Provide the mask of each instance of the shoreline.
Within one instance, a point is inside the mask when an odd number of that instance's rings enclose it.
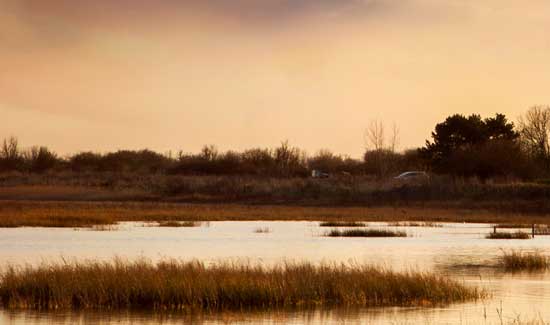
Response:
[[[550,215],[493,211],[484,209],[444,208],[425,206],[390,206],[368,207],[281,205],[256,205],[236,203],[188,203],[123,201],[125,202],[103,201],[40,201],[18,200],[0,200],[0,227],[90,227],[96,225],[108,225],[126,221],[293,221],[344,221],[348,222],[383,221],[391,222],[410,221],[507,224],[550,224]]]

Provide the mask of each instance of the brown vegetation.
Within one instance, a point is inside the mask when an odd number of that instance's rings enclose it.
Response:
[[[484,210],[476,210],[453,208],[442,209],[417,206],[401,207],[323,207],[301,206],[266,205],[214,204],[195,204],[139,202],[47,202],[25,201],[0,201],[0,227],[19,227],[23,226],[48,227],[89,227],[93,225],[112,224],[123,221],[148,221],[152,222],[173,221],[263,221],[275,220],[316,221],[367,222],[365,221],[384,222],[392,221],[439,222],[513,223],[524,222],[542,224],[550,223],[550,219],[543,215],[536,215],[501,213]]]
[[[347,177],[324,179],[243,177],[239,176],[185,176],[114,174],[99,174],[85,175],[71,174],[41,175],[8,174],[0,176],[0,200],[111,201],[144,201],[167,202],[222,203],[279,205],[283,204],[298,205],[333,206],[389,206],[404,207],[417,206],[448,209],[450,208],[488,210],[505,213],[540,214],[550,214],[550,185],[531,183],[503,183],[481,182],[474,180],[454,180],[443,177],[432,177],[428,183],[414,184],[385,181],[377,181],[367,177]],[[518,220],[518,223],[529,223],[529,221]]]
[[[264,228],[256,228],[254,231],[254,233],[264,234],[267,233],[271,233],[271,229],[267,227],[262,227]]]
[[[388,223],[388,226],[395,227],[432,227],[430,228],[442,227],[442,225],[437,223],[431,222],[418,222],[411,221],[407,222],[392,222]]]
[[[488,239],[530,239],[531,235],[525,232],[517,231],[519,232],[494,232],[490,233],[485,237]]]
[[[550,267],[550,259],[539,252],[531,252],[527,253],[518,251],[513,251],[509,252],[504,252],[501,258],[500,262],[503,268],[507,271],[519,271],[526,270],[530,271],[545,270]]]
[[[478,299],[484,296],[484,292],[435,274],[415,272],[398,273],[377,267],[356,265],[325,265],[317,266],[307,263],[286,264],[269,268],[253,265],[224,264],[207,266],[199,262],[166,261],[155,264],[142,260],[134,262],[116,260],[112,262],[98,262],[55,264],[46,264],[36,267],[9,267],[3,272],[0,282],[0,302],[4,308],[21,309],[120,309],[193,310],[269,309],[273,308],[319,306],[400,306],[437,305]]]
[[[200,222],[186,221],[181,222],[179,221],[162,221],[158,223],[159,228],[160,227],[198,227],[202,224]]]
[[[385,229],[349,229],[341,230],[337,229],[333,229],[324,235],[330,237],[407,237],[407,233],[400,231],[396,231]]]
[[[365,227],[366,225],[365,223],[359,222],[349,221],[351,222],[337,221],[325,221],[327,222],[322,222],[318,225],[321,227]]]

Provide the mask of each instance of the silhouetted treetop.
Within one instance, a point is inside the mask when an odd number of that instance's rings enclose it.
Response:
[[[474,174],[478,174],[478,176],[486,176],[486,174],[492,174],[490,168],[484,168],[482,173],[479,167],[481,163],[465,172],[464,166],[471,163],[482,155],[482,151],[489,150],[488,143],[496,143],[490,146],[494,152],[494,145],[509,148],[513,147],[506,143],[513,143],[518,138],[519,134],[514,129],[514,124],[508,121],[504,114],[496,114],[494,117],[482,119],[480,115],[474,114],[467,117],[459,114],[455,114],[446,118],[444,122],[437,124],[432,134],[433,142],[426,141],[426,146],[420,150],[421,154],[435,171],[447,173]],[[460,156],[468,161],[461,161],[456,158]],[[464,152],[468,152],[467,156]]]
[[[480,115],[474,114],[467,117],[459,114],[455,114],[446,118],[444,122],[437,124],[432,134],[433,142],[427,141],[423,152],[427,154],[432,158],[448,156],[453,151],[466,145],[471,145],[480,144],[494,139],[513,140],[517,138],[518,134],[514,129],[513,123],[509,122],[503,114],[497,114],[492,118],[487,118],[483,120]]]

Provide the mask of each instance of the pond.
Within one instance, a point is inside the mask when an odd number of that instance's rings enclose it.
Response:
[[[550,254],[550,236],[540,236],[527,240],[487,240],[484,235],[494,230],[488,224],[470,224],[442,223],[435,227],[395,227],[380,223],[367,223],[369,228],[397,229],[407,232],[407,238],[332,238],[323,236],[330,228],[319,227],[317,222],[285,222],[205,222],[198,227],[159,227],[146,223],[121,223],[112,230],[103,231],[84,229],[58,228],[0,228],[0,265],[15,264],[19,265],[66,260],[110,260],[114,257],[131,259],[146,258],[154,261],[170,258],[185,260],[197,259],[209,263],[228,261],[259,263],[270,265],[288,261],[363,263],[382,265],[395,270],[425,270],[446,274],[469,285],[485,288],[491,293],[491,297],[483,301],[433,308],[389,308],[275,311],[263,313],[229,313],[205,315],[191,315],[139,313],[58,312],[54,313],[0,310],[0,324],[86,324],[90,323],[121,324],[191,323],[196,324],[409,324],[499,324],[517,321],[550,320],[550,273],[505,273],[493,266],[503,251],[515,250],[534,251]]]

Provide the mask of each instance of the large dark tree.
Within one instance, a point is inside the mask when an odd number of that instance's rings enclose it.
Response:
[[[504,114],[496,114],[494,117],[483,119],[478,115],[474,114],[467,117],[458,113],[449,117],[443,122],[436,125],[435,129],[432,133],[433,142],[426,141],[426,146],[419,150],[422,156],[435,171],[444,173],[459,174],[464,174],[463,163],[470,164],[476,160],[480,150],[485,150],[488,144],[492,143],[505,144],[512,143],[518,138],[518,134],[514,129],[513,123],[509,122]],[[479,174],[476,170],[476,168],[468,169],[468,174]],[[458,162],[456,158],[458,156],[464,157],[465,161]],[[488,176],[485,167],[481,176]],[[464,155],[467,151],[470,157]]]

